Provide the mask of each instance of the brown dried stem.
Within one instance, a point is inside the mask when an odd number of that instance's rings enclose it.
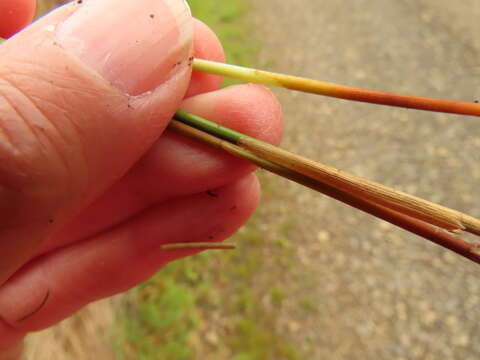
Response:
[[[480,254],[476,245],[467,242],[439,228],[424,221],[420,220],[360,197],[356,194],[351,194],[316,179],[287,168],[274,162],[265,159],[254,154],[249,151],[227,141],[185,124],[174,120],[169,124],[169,129],[180,134],[223,150],[233,155],[247,160],[269,171],[315,190],[351,206],[377,217],[453,251],[475,262],[480,264]]]

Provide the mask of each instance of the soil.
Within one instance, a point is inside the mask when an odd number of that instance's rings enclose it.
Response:
[[[296,185],[278,182],[292,200],[279,202],[277,206],[290,216],[296,230],[288,240],[299,246],[295,271],[281,282],[291,295],[291,302],[304,296],[314,301],[316,310],[310,313],[296,312],[295,307],[285,306],[279,315],[286,323],[292,339],[309,359],[478,359],[480,355],[479,328],[480,320],[480,267],[422,239]],[[480,4],[475,0],[465,0],[455,4],[446,0],[359,0],[287,1],[263,0],[255,3],[257,31],[262,37],[261,65],[270,70],[305,76],[344,84],[425,96],[449,98],[473,102],[480,97],[480,52],[479,29]],[[480,123],[478,118],[382,107],[279,90],[275,90],[283,106],[287,122],[286,134],[283,147],[341,169],[480,217]]]

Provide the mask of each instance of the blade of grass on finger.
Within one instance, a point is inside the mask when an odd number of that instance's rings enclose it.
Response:
[[[162,245],[161,248],[163,250],[232,250],[236,248],[235,244],[229,243],[202,242],[188,242],[184,243],[171,243]]]

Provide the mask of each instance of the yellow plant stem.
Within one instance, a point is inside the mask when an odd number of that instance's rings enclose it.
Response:
[[[414,96],[384,92],[348,86],[277,73],[199,59],[194,59],[192,68],[196,71],[208,73],[250,82],[273,86],[337,98],[362,102],[407,108],[431,111],[476,116],[480,116],[480,104],[474,103]]]

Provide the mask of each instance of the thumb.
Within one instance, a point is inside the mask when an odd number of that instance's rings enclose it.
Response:
[[[74,2],[57,10],[0,45],[0,285],[28,259],[40,242],[62,223],[66,221],[123,175],[160,135],[182,99],[188,85],[191,71],[188,60],[192,50],[192,24],[190,12],[184,0],[90,0]]]

